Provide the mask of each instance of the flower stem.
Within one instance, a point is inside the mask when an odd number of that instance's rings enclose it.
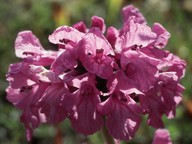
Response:
[[[105,125],[104,125],[102,129],[103,135],[106,142],[105,144],[115,144],[114,140],[109,134],[107,129]]]

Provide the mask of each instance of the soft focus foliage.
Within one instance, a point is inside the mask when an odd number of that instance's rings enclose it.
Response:
[[[47,40],[48,37],[53,31],[57,27],[65,24],[72,25],[78,21],[84,20],[87,25],[90,25],[90,20],[92,15],[97,15],[107,19],[106,24],[108,26],[114,25],[120,27],[122,21],[119,13],[122,6],[131,3],[138,7],[145,17],[150,25],[154,22],[160,22],[171,34],[171,38],[166,49],[177,55],[178,55],[187,61],[187,69],[186,76],[181,83],[186,87],[184,94],[184,100],[180,107],[178,108],[176,118],[173,120],[164,120],[166,126],[169,130],[174,144],[187,144],[191,142],[191,130],[192,126],[191,111],[191,104],[189,100],[192,94],[191,85],[192,78],[191,71],[191,57],[192,52],[190,49],[192,37],[191,36],[191,9],[184,1],[182,2],[168,0],[160,1],[156,0],[152,2],[151,0],[139,1],[128,1],[110,0],[106,1],[98,0],[92,0],[88,1],[84,0],[59,1],[43,0],[42,1],[18,0],[13,1],[9,0],[5,1],[1,0],[0,9],[0,55],[1,59],[0,66],[1,71],[0,80],[0,96],[1,94],[0,103],[0,140],[2,144],[11,143],[26,143],[23,126],[19,122],[19,114],[17,110],[13,109],[13,106],[5,100],[5,89],[8,85],[5,79],[5,75],[9,64],[19,60],[15,58],[13,46],[17,33],[22,30],[32,30],[34,33],[40,40],[44,48],[47,50],[53,47]],[[32,143],[58,143],[58,141],[63,141],[68,144],[74,144],[83,142],[90,143],[102,143],[102,138],[100,132],[87,138],[86,138],[80,134],[76,134],[70,127],[68,120],[59,125],[61,130],[57,127],[59,126],[52,127],[44,125],[35,131],[34,138]],[[154,129],[150,128],[145,124],[141,124],[142,128],[138,131],[134,140],[128,143],[144,144],[142,143],[151,143]]]

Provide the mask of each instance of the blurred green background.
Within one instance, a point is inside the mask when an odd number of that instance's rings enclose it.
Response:
[[[5,79],[5,77],[9,64],[19,61],[14,54],[14,42],[18,32],[24,30],[32,30],[33,32],[40,40],[45,49],[50,49],[54,47],[48,41],[48,37],[59,25],[71,25],[81,20],[82,20],[89,26],[91,21],[91,16],[96,15],[104,18],[107,26],[114,26],[120,28],[122,24],[122,18],[120,12],[122,7],[128,4],[132,4],[139,8],[147,20],[149,25],[152,26],[154,22],[159,22],[172,34],[168,45],[166,49],[186,60],[187,66],[186,75],[182,82],[186,89],[183,95],[183,102],[177,109],[177,114],[175,119],[170,120],[164,119],[165,125],[170,131],[173,144],[192,144],[192,77],[192,0],[0,0],[0,144],[23,144],[27,143],[25,136],[25,131],[23,126],[19,121],[20,112],[11,105],[6,99],[6,95],[5,90],[8,84]],[[43,125],[34,131],[34,136],[31,144],[100,144],[104,143],[100,132],[88,137],[76,133],[70,128],[70,124],[68,120],[56,126]],[[145,117],[142,126],[133,140],[128,142],[130,144],[150,144],[152,140],[154,129],[145,125],[146,119]],[[127,144],[126,142],[122,142],[123,144]]]

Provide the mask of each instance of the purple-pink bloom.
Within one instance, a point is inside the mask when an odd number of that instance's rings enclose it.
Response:
[[[59,52],[58,56],[52,64],[50,69],[56,74],[58,75],[63,73],[64,72],[68,70],[73,70],[76,66],[77,68],[77,62],[75,57],[73,53],[72,52],[72,51],[64,49],[61,49]]]
[[[168,130],[166,129],[157,129],[155,132],[154,138],[152,144],[172,144],[170,134]]]
[[[10,64],[6,80],[10,83],[6,90],[7,94],[7,99],[14,105],[22,111],[20,119],[25,124],[27,140],[31,140],[33,130],[43,123],[56,124],[61,122],[68,118],[72,126],[76,131],[86,135],[93,134],[98,131],[103,127],[107,128],[108,133],[120,143],[120,140],[129,140],[134,137],[140,125],[142,116],[148,115],[147,124],[159,129],[164,127],[162,116],[166,115],[168,119],[176,117],[176,108],[182,100],[182,94],[184,87],[180,84],[180,80],[184,77],[186,64],[185,61],[164,49],[169,41],[170,34],[161,24],[155,23],[152,28],[148,26],[145,19],[140,11],[132,5],[128,5],[122,9],[123,21],[122,27],[118,29],[112,26],[107,28],[103,18],[96,16],[91,17],[91,27],[87,27],[84,22],[80,21],[72,26],[60,26],[49,36],[48,40],[52,43],[57,45],[58,49],[54,51],[48,51],[43,48],[38,39],[31,31],[24,31],[19,33],[15,41],[15,53],[18,58],[21,58],[21,62]],[[170,144],[168,132],[165,130],[157,130],[153,144]]]
[[[115,46],[116,40],[119,34],[119,32],[116,28],[111,26],[111,28],[110,26],[107,30],[106,37],[110,44],[111,44],[112,48],[116,47]]]
[[[113,72],[114,62],[113,58],[114,54],[113,50],[111,46],[108,42],[104,36],[98,28],[92,28],[83,38],[79,43],[78,45],[79,53],[79,58],[82,64],[88,72],[93,73],[100,77],[104,79],[108,78]]]
[[[131,87],[128,83],[123,83],[127,80],[124,74],[120,71],[114,75],[113,79],[111,79],[107,85],[108,85],[109,93],[109,98],[98,106],[98,110],[102,115],[106,116],[105,123],[106,121],[106,126],[109,132],[114,138],[124,140],[129,140],[133,138],[136,132],[139,127],[141,119],[140,118],[139,113],[141,113],[141,110],[137,104],[131,97],[132,93],[133,95],[142,94],[141,92],[136,89]]]
[[[69,118],[70,118],[72,126],[75,130],[82,133],[86,135],[89,135],[94,133],[99,130],[100,130],[103,125],[103,120],[102,116],[98,113],[97,109],[97,105],[101,102],[100,97],[99,98],[100,92],[97,90],[96,85],[95,77],[93,74],[85,73],[85,74],[75,78],[72,80],[70,85],[76,88],[77,90],[74,91],[75,103],[72,109],[72,111]]]

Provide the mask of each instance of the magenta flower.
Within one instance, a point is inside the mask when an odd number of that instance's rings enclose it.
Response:
[[[103,18],[96,16],[92,16],[90,28],[83,21],[78,22],[71,27],[67,26],[62,26],[56,29],[48,38],[50,42],[57,45],[58,49],[54,51],[48,51],[43,48],[38,39],[31,31],[24,31],[19,33],[15,42],[15,52],[17,57],[21,58],[21,62],[11,64],[7,76],[7,81],[10,83],[6,90],[7,94],[7,98],[15,107],[19,108],[22,112],[20,119],[25,124],[27,140],[31,140],[33,129],[37,128],[41,123],[56,124],[62,122],[67,118],[70,120],[72,126],[76,131],[86,135],[91,135],[103,128],[107,129],[107,133],[119,144],[121,139],[128,141],[134,137],[140,126],[142,116],[148,115],[147,124],[155,128],[164,128],[162,117],[164,114],[168,119],[176,117],[176,108],[182,100],[182,94],[184,87],[180,84],[180,80],[184,77],[186,64],[184,60],[165,50],[170,34],[161,24],[155,23],[152,28],[148,26],[144,16],[132,5],[122,8],[123,21],[122,28],[118,29],[112,26],[107,28]],[[166,130],[158,130],[154,139],[153,144],[170,144],[169,136]]]
[[[75,103],[73,107],[73,110],[70,116],[71,124],[72,122],[72,127],[77,131],[82,133],[86,135],[92,134],[99,130],[100,130],[103,125],[103,120],[102,116],[98,113],[97,109],[97,105],[101,102],[100,97],[99,98],[100,93],[97,89],[95,83],[96,85],[95,77],[94,75],[87,73],[85,73],[85,74],[78,77],[77,77],[71,81],[71,85],[77,89],[78,90],[74,91]]]
[[[85,69],[91,73],[93,73],[100,77],[104,79],[108,78],[113,73],[114,61],[112,56],[114,56],[114,54],[113,50],[111,46],[106,39],[102,34],[100,30],[96,28],[92,28],[83,38],[79,43],[78,47],[79,51],[79,57],[82,63],[82,64],[85,68]]]
[[[131,87],[129,84],[124,82],[128,80],[122,71],[118,71],[114,76],[109,82],[107,85],[109,90],[109,98],[105,101],[101,103],[98,107],[99,112],[103,115],[106,116],[105,123],[106,121],[106,126],[109,132],[114,138],[124,140],[129,140],[133,138],[136,132],[139,127],[141,119],[139,113],[141,113],[141,110],[137,104],[131,97],[131,95],[143,94],[141,92],[136,89]]]

